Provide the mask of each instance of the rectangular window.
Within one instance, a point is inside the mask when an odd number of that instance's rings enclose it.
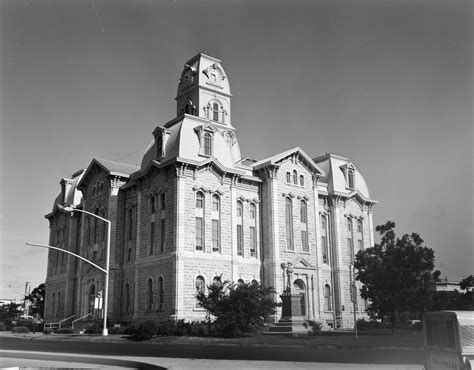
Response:
[[[353,264],[354,255],[353,244],[352,239],[350,238],[347,239],[347,244],[348,248],[349,258],[350,264]]]
[[[242,256],[243,256],[243,230],[242,225],[237,225],[237,255]]]
[[[309,252],[309,248],[307,236],[307,232],[305,230],[301,230],[301,234],[302,250],[304,252]]]
[[[220,250],[220,244],[219,225],[219,220],[213,219],[212,222],[212,251],[217,252],[221,251]]]
[[[288,172],[286,174],[286,181],[287,183],[291,183],[291,174],[292,173]]]
[[[164,252],[165,248],[165,244],[166,228],[166,219],[162,218],[161,221],[161,229],[160,248],[160,252]]]
[[[359,250],[363,250],[363,242],[360,238],[358,241],[358,248]]]
[[[203,231],[204,233],[203,222],[203,218],[201,217],[197,217],[195,218],[196,224],[195,226],[196,230],[196,242],[195,240],[196,246],[196,250],[202,251],[204,248],[203,249],[204,243],[204,236]]]
[[[128,262],[132,261],[131,260],[132,253],[132,249],[130,248],[128,248],[127,261]]]
[[[323,263],[328,264],[328,249],[326,236],[321,236],[322,254],[323,259]]]
[[[155,222],[151,222],[150,227],[150,244],[149,255],[151,255],[154,253],[155,241]]]
[[[303,186],[304,186],[304,176],[302,175],[300,175],[300,185]]]
[[[249,228],[250,238],[250,253],[251,257],[256,257],[257,238],[256,233],[256,229],[254,226],[250,226]]]

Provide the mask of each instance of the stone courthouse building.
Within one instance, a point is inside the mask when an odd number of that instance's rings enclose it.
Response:
[[[351,300],[351,264],[357,250],[373,246],[372,212],[375,201],[371,199],[367,185],[357,166],[348,159],[332,154],[312,158],[298,147],[258,160],[246,158],[241,155],[237,132],[232,123],[230,83],[219,59],[200,53],[185,63],[177,89],[175,118],[154,129],[153,138],[139,167],[102,159],[93,159],[89,166],[60,181],[61,189],[51,212],[45,216],[50,222],[50,245],[66,249],[105,266],[107,227],[103,221],[79,212],[65,213],[57,206],[66,205],[94,213],[111,221],[110,279],[108,316],[112,323],[171,317],[202,321],[205,313],[196,303],[195,293],[215,281],[257,282],[274,287],[280,295],[288,284],[300,296],[303,316],[328,326],[344,328],[353,325],[354,312]],[[104,274],[95,268],[67,254],[50,249],[47,273],[46,322],[55,322],[74,315],[79,318],[94,310],[94,300],[104,289]],[[365,317],[365,301],[357,297],[356,317]],[[291,276],[284,272],[289,263],[293,269]]]

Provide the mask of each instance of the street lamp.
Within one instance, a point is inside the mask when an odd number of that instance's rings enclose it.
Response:
[[[76,211],[79,212],[84,213],[97,218],[107,223],[108,226],[107,231],[107,239],[106,258],[106,262],[105,269],[101,269],[105,274],[105,289],[104,306],[103,325],[103,329],[102,336],[108,336],[107,320],[108,300],[109,278],[109,272],[110,250],[111,228],[111,221],[108,220],[93,213],[84,210],[78,209],[68,206],[64,206],[57,204],[59,209],[65,212],[72,213]]]

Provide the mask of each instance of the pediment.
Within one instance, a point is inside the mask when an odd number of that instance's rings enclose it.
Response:
[[[313,265],[304,258],[302,257],[300,257],[293,261],[293,268],[300,269],[315,269],[316,267],[317,266]]]

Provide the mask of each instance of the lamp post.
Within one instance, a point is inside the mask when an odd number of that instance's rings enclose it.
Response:
[[[72,213],[76,211],[79,212],[84,213],[97,218],[107,223],[107,239],[106,258],[106,262],[105,269],[101,269],[105,274],[105,289],[104,306],[103,325],[103,329],[102,336],[108,336],[107,320],[108,300],[109,278],[110,249],[111,229],[111,221],[108,220],[93,213],[83,210],[67,206],[63,206],[58,204],[59,209],[65,212]]]

